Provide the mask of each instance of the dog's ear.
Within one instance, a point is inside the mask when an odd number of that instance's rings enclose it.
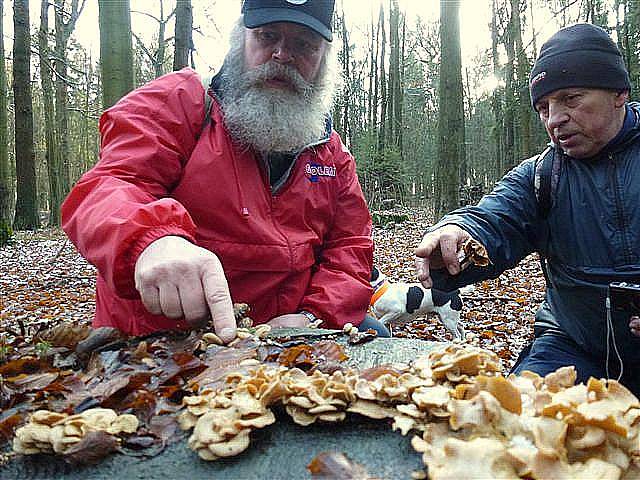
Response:
[[[373,266],[371,273],[371,281],[374,282],[378,280],[379,276],[379,272],[377,268],[378,267]]]

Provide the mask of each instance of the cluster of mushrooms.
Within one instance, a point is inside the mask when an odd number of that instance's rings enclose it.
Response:
[[[471,345],[447,344],[410,363],[381,366],[365,370],[338,370],[329,374],[316,370],[312,372],[247,359],[240,363],[240,370],[227,376],[222,387],[207,388],[183,399],[184,408],[178,418],[182,430],[193,430],[187,443],[203,459],[211,461],[240,454],[249,447],[251,430],[265,427],[277,421],[272,408],[281,406],[297,424],[304,426],[317,422],[340,422],[350,413],[390,422],[393,429],[404,435],[413,434],[411,445],[422,457],[426,470],[414,473],[414,478],[446,479],[453,478],[500,478],[557,479],[592,478],[631,480],[640,477],[640,401],[618,382],[592,379],[586,384],[576,384],[576,373],[573,367],[562,368],[544,377],[529,372],[503,377],[499,359],[494,353]],[[39,410],[32,414],[27,424],[17,429],[13,445],[14,451],[25,454],[42,453],[65,454],[90,432],[101,431],[113,435],[136,432],[138,425],[137,417],[127,414],[119,415],[111,409],[96,408],[74,415]]]
[[[81,441],[91,432],[103,432],[116,436],[122,433],[135,433],[139,424],[137,417],[130,414],[118,415],[114,410],[103,408],[93,408],[78,414],[71,415],[44,410],[35,411],[30,417],[29,422],[16,430],[13,445],[13,450],[18,453],[26,454],[49,453],[64,454]]]
[[[618,382],[592,379],[586,384],[577,384],[574,367],[566,367],[544,377],[527,372],[519,376],[502,377],[499,359],[494,353],[473,346],[450,344],[418,359],[410,365],[394,365],[361,371],[349,370],[329,374],[318,371],[309,374],[299,369],[259,364],[243,373],[229,375],[224,387],[183,398],[185,409],[180,417],[182,429],[194,429],[188,443],[203,459],[210,460],[236,455],[248,448],[250,431],[274,423],[272,408],[280,404],[296,423],[306,426],[315,422],[335,422],[343,420],[349,412],[376,419],[389,419],[393,428],[405,435],[413,431],[412,446],[420,453],[428,470],[414,473],[415,477],[438,479],[461,478],[518,478],[547,479],[599,478],[624,479],[640,478],[640,402]]]

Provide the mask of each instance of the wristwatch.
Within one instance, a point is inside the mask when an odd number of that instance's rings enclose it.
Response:
[[[297,313],[304,315],[309,321],[309,323],[313,323],[317,318],[314,314],[310,312],[305,310],[302,310]]]

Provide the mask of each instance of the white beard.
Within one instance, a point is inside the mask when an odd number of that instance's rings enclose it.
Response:
[[[227,55],[221,75],[221,105],[224,115],[224,122],[234,141],[262,153],[283,152],[297,152],[304,147],[321,139],[326,129],[326,120],[330,110],[335,89],[332,69],[328,68],[329,60],[325,58],[314,84],[308,82],[293,68],[272,61],[246,71],[244,64],[244,28],[232,34],[231,49]],[[278,89],[265,86],[265,81],[276,77],[287,80],[292,89]]]

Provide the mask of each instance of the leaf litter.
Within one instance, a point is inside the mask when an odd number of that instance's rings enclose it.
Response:
[[[196,334],[156,334],[144,339],[125,339],[111,329],[90,330],[94,304],[95,269],[81,257],[58,230],[43,230],[35,233],[17,233],[14,243],[0,250],[0,355],[3,361],[0,367],[0,443],[7,443],[36,410],[46,410],[72,416],[96,408],[110,408],[121,414],[133,414],[142,422],[136,433],[123,433],[114,445],[110,434],[96,435],[75,444],[81,447],[101,442],[109,445],[105,452],[114,450],[133,455],[156,455],[169,443],[184,438],[175,415],[184,409],[184,398],[225,386],[229,374],[255,367],[255,362],[275,361],[287,368],[302,368],[308,374],[322,364],[329,364],[334,371],[344,356],[336,346],[322,346],[329,358],[300,344],[287,347],[259,345],[249,336],[231,348],[203,344]],[[502,362],[502,373],[506,374],[523,346],[531,340],[534,313],[544,294],[544,282],[535,256],[531,256],[497,279],[475,285],[473,291],[464,294],[463,320],[466,330],[472,332],[470,344],[493,352]],[[407,222],[374,229],[376,265],[393,281],[415,282],[413,252],[429,223],[421,215],[413,215]],[[451,340],[450,335],[435,316],[431,315],[394,327],[394,336],[435,341]],[[81,461],[75,451],[68,461]],[[327,411],[323,418],[336,416]]]

